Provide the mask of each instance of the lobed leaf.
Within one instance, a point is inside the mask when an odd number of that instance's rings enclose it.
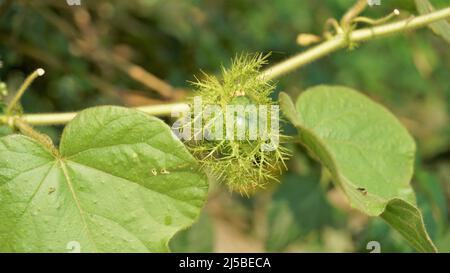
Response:
[[[74,243],[80,247],[82,252],[168,252],[168,242],[176,232],[191,225],[197,218],[206,198],[208,186],[204,174],[197,169],[197,163],[184,146],[172,133],[169,127],[160,120],[138,111],[124,108],[107,106],[88,109],[80,113],[64,130],[61,141],[60,154],[55,156],[37,141],[22,135],[10,135],[0,139],[0,252],[66,252]]]

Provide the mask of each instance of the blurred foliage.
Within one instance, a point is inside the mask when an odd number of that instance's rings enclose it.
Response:
[[[306,237],[313,232],[320,233],[325,226],[334,226],[335,217],[333,208],[326,199],[325,193],[321,188],[316,176],[307,177],[293,174],[286,174],[283,179],[280,186],[275,190],[268,212],[268,232],[266,240],[266,246],[268,251],[278,251],[282,250],[293,241]]]
[[[241,52],[272,52],[270,63],[274,63],[305,49],[295,44],[296,35],[303,32],[321,34],[326,18],[342,16],[353,2],[348,0],[302,1],[219,0],[215,1],[175,0],[82,1],[81,7],[69,6],[64,1],[0,0],[0,80],[6,83],[9,91],[4,100],[9,101],[26,75],[38,67],[46,68],[47,74],[36,81],[23,98],[23,107],[26,112],[72,111],[99,104],[142,105],[181,100],[190,94],[190,81],[201,71],[218,74],[221,64],[228,65],[232,57]],[[321,83],[345,85],[362,91],[394,112],[414,136],[418,145],[418,156],[413,184],[430,233],[441,251],[450,251],[449,211],[450,177],[450,86],[449,82],[450,60],[449,45],[427,29],[371,41],[351,51],[343,50],[326,57],[278,80],[277,91],[286,91],[294,97],[307,87]],[[367,241],[380,241],[382,251],[411,251],[399,235],[379,219],[370,219],[347,207],[339,190],[321,181],[319,166],[307,158],[301,147],[294,147],[296,151],[281,184],[253,196],[249,199],[229,194],[221,186],[212,188],[207,211],[193,227],[177,235],[171,246],[174,251],[366,251]],[[412,0],[382,1],[382,5],[368,8],[365,15],[378,19],[396,8],[401,8],[404,17],[416,12]],[[145,82],[137,67],[173,86],[168,97],[153,80]],[[61,127],[47,127],[42,130],[57,141]],[[431,1],[436,8],[448,6],[448,0]],[[4,125],[0,130],[0,135],[11,133]]]
[[[214,252],[214,236],[212,222],[209,216],[204,212],[203,212],[196,223],[187,230],[184,230],[175,235],[175,237],[171,240],[170,244],[170,248],[172,252],[183,252],[187,253],[198,252]]]

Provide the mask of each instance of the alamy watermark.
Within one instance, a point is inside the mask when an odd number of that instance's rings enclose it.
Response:
[[[186,111],[182,113],[178,112],[172,112],[172,117],[179,118],[172,126],[172,130],[179,139],[187,141],[194,140],[207,140],[211,141],[222,140],[227,140],[231,141],[238,140],[256,141],[257,140],[265,142],[260,148],[264,151],[272,151],[276,150],[279,144],[279,105],[231,104],[224,106],[216,105],[212,104],[208,105],[203,105],[201,96],[196,96],[193,101],[193,105]]]
[[[377,6],[381,5],[381,0],[367,0],[368,5],[371,6]]]
[[[369,252],[371,253],[381,253],[381,246],[380,242],[376,241],[369,241],[366,246],[366,249],[371,251]]]
[[[81,0],[66,0],[66,3],[70,6],[80,6],[81,4]]]
[[[66,248],[68,251],[68,253],[81,253],[81,244],[77,241],[71,241],[67,243]]]

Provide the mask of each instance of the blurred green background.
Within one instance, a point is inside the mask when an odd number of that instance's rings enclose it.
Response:
[[[81,6],[70,6],[63,0],[44,1],[0,0],[0,80],[6,83],[10,93],[0,95],[1,100],[8,101],[28,73],[39,67],[46,68],[45,76],[37,80],[23,98],[23,108],[26,113],[73,111],[100,104],[115,104],[129,106],[149,105],[182,100],[190,94],[190,82],[202,70],[208,73],[219,73],[221,64],[227,66],[235,55],[242,52],[272,52],[269,63],[275,63],[305,49],[295,43],[298,33],[321,33],[326,19],[331,17],[340,18],[354,2],[349,0],[283,0],[279,1],[257,0],[175,0],[81,1]],[[389,108],[402,122],[416,139],[418,146],[415,175],[412,182],[431,237],[441,251],[450,251],[450,232],[448,228],[450,183],[450,46],[426,28],[416,31],[371,41],[353,50],[341,50],[277,80],[277,92],[286,91],[295,97],[306,88],[321,83],[343,85],[357,89]],[[213,185],[208,202],[199,222],[189,229],[178,234],[171,244],[172,250],[182,252],[202,251],[231,252],[243,251],[298,252],[368,252],[366,246],[369,241],[380,241],[382,252],[408,252],[412,250],[399,235],[379,219],[367,217],[349,207],[342,193],[326,181],[321,181],[320,166],[308,158],[300,146],[291,145],[294,156],[289,162],[289,171],[283,175],[281,182],[249,198],[229,193],[222,185]],[[374,18],[382,17],[396,8],[401,8],[404,17],[416,12],[412,0],[381,0],[381,5],[368,8],[364,14]],[[57,142],[62,127],[39,127]],[[447,0],[430,1],[437,7],[449,6]],[[295,133],[288,125],[285,131]],[[8,132],[2,127],[0,135]]]

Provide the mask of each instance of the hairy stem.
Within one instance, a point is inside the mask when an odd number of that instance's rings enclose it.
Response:
[[[41,133],[35,130],[26,122],[21,119],[17,118],[15,118],[13,122],[15,127],[19,129],[21,133],[37,141],[49,150],[55,157],[59,157],[59,153],[55,146],[54,146],[53,142],[49,136]]]
[[[300,53],[271,67],[263,72],[262,77],[269,79],[273,79],[279,77],[337,50],[346,47],[349,42],[360,42],[401,32],[411,30],[422,27],[434,22],[450,17],[450,7],[444,9],[420,16],[414,17],[391,23],[373,27],[356,30],[350,33],[349,37],[346,37],[345,34],[340,34],[331,39],[320,44],[310,49]]]
[[[29,124],[38,125],[59,125],[66,124],[76,116],[77,112],[68,112],[64,113],[51,113],[29,114],[22,115],[20,119]],[[177,112],[179,113],[185,111],[188,107],[188,105],[184,103],[172,103],[168,104],[155,105],[138,107],[134,108],[144,112],[156,116],[165,116],[169,115],[169,117],[172,112],[176,113]],[[0,121],[5,117],[0,116]]]
[[[352,42],[361,42],[389,35],[419,28],[440,20],[445,19],[450,17],[450,7],[419,16],[406,19],[396,22],[353,31],[346,36],[346,34],[338,34],[331,39],[307,50],[291,57],[286,60],[274,65],[262,72],[261,77],[268,79],[274,79],[293,71],[307,64],[331,53],[347,46]],[[26,123],[37,125],[47,125],[64,124],[71,120],[77,113],[71,113],[28,114],[21,117]],[[137,109],[155,116],[165,116],[169,115],[173,112],[179,112],[186,109],[187,105],[183,103],[175,103],[171,104],[167,104],[139,107]],[[6,117],[0,115],[0,121],[4,121]]]

